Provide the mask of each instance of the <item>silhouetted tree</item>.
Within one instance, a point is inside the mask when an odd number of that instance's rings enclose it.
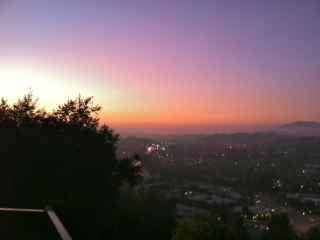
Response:
[[[136,239],[145,240],[153,239],[156,240],[171,239],[173,232],[174,232],[176,219],[175,203],[166,199],[162,196],[154,192],[136,192],[126,188],[120,192],[121,194],[116,205],[116,209],[111,217],[112,221],[109,228],[105,235],[105,239],[116,240]]]
[[[30,92],[11,106],[4,98],[0,103],[0,153],[1,161],[0,184],[2,192],[0,199],[0,204],[7,206],[22,207],[35,207],[42,208],[47,204],[53,205],[60,211],[76,239],[93,239],[100,234],[109,210],[113,207],[119,187],[125,182],[133,186],[139,182],[141,163],[137,157],[122,160],[117,159],[116,152],[119,136],[112,131],[108,126],[99,124],[98,114],[101,107],[94,104],[92,97],[86,98],[79,97],[60,106],[54,111],[50,113],[38,108],[37,101]]]

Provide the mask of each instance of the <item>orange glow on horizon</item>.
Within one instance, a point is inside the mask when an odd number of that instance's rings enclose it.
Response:
[[[143,84],[130,83],[130,75],[111,73],[112,78],[107,78],[107,73],[99,74],[84,73],[83,69],[76,74],[63,70],[35,64],[23,64],[11,63],[0,65],[0,80],[3,84],[0,90],[0,96],[13,100],[24,95],[31,89],[34,94],[39,100],[40,107],[44,107],[49,111],[69,99],[76,97],[79,93],[84,96],[94,96],[94,101],[103,107],[100,117],[102,122],[116,128],[178,128],[189,127],[200,128],[206,126],[246,126],[250,127],[259,125],[266,126],[304,119],[310,119],[306,113],[290,108],[290,99],[283,99],[283,92],[273,92],[273,98],[268,98],[252,92],[250,86],[245,82],[239,87],[217,84],[212,88],[204,88],[201,93],[193,86],[172,85],[166,89],[166,85],[161,83],[161,78],[156,76],[148,82],[147,79],[141,80]],[[228,82],[231,75],[226,71],[204,76],[210,78]],[[237,79],[245,79],[246,75],[239,75]],[[160,83],[156,86],[152,85],[156,82]],[[122,80],[117,83],[114,79]],[[174,76],[178,79],[181,76]],[[100,69],[95,69],[98,73]],[[215,94],[210,94],[211,90]]]

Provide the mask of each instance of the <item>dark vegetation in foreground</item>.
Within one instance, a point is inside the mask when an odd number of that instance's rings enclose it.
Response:
[[[93,104],[92,99],[79,97],[74,100],[70,100],[50,113],[37,107],[37,101],[33,98],[32,94],[28,94],[12,105],[2,99],[0,105],[0,156],[1,160],[0,185],[1,190],[0,205],[4,207],[43,208],[47,205],[51,205],[58,213],[74,239],[127,239],[127,237],[145,239],[169,239],[174,227],[174,215],[165,210],[169,209],[171,204],[152,194],[137,196],[132,192],[132,187],[140,181],[141,163],[136,155],[131,158],[117,159],[116,152],[119,136],[112,131],[108,126],[99,124],[98,114],[101,108]],[[9,235],[1,235],[7,239],[11,239]],[[41,235],[41,239],[51,239],[48,237]],[[6,225],[1,224],[0,228],[4,229]],[[42,227],[39,223],[39,232]]]
[[[5,212],[0,213],[0,233],[1,239],[16,240],[24,239],[31,240],[43,240],[41,239],[50,240],[62,240],[59,236],[54,227],[45,213],[25,213]]]
[[[261,237],[248,232],[245,221],[241,217],[232,215],[225,209],[221,208],[213,209],[211,215],[177,220],[175,205],[173,201],[165,199],[156,192],[142,191],[134,187],[141,182],[142,163],[138,156],[120,159],[116,155],[119,137],[108,126],[99,124],[98,114],[101,108],[93,104],[92,98],[83,98],[79,97],[60,106],[52,112],[47,112],[37,107],[37,102],[33,97],[31,93],[11,105],[3,99],[0,103],[0,152],[1,164],[0,183],[1,187],[0,206],[5,207],[40,208],[50,205],[55,209],[74,239],[108,239],[203,240],[226,239],[230,240],[251,239],[297,239],[287,217],[281,214],[273,216],[270,222],[270,231]],[[0,233],[2,239],[57,239],[54,231],[44,216],[4,214],[0,212]],[[305,239],[319,239],[320,232],[315,228]]]

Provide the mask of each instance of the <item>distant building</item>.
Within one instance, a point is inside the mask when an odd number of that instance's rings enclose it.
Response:
[[[273,210],[275,209],[273,209],[266,207],[262,206],[258,206],[254,205],[256,206],[249,206],[248,209],[250,213],[255,215],[258,214],[267,214],[275,211]]]

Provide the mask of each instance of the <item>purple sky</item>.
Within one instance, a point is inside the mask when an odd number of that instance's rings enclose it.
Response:
[[[320,2],[316,0],[278,0],[272,1],[246,0],[242,1],[188,0],[161,0],[157,1],[143,0],[67,0],[0,0],[0,64],[14,70],[17,65],[32,69],[34,74],[36,68],[47,68],[54,69],[54,76],[61,74],[63,81],[56,84],[54,90],[67,89],[65,99],[71,94],[83,93],[93,95],[104,108],[102,119],[117,128],[146,128],[170,131],[177,128],[188,131],[192,125],[193,130],[226,129],[232,126],[242,126],[237,129],[250,129],[297,120],[311,120],[320,121]],[[11,85],[2,78],[0,68],[1,94],[7,93],[19,86],[27,86],[37,90],[36,81],[15,77],[16,81],[25,81],[24,84]],[[39,88],[39,98],[49,102],[62,99],[46,99],[50,95],[42,93],[49,90]],[[69,79],[66,75],[70,76],[72,72],[81,77]],[[49,85],[54,81],[52,76],[42,81],[47,81]]]

